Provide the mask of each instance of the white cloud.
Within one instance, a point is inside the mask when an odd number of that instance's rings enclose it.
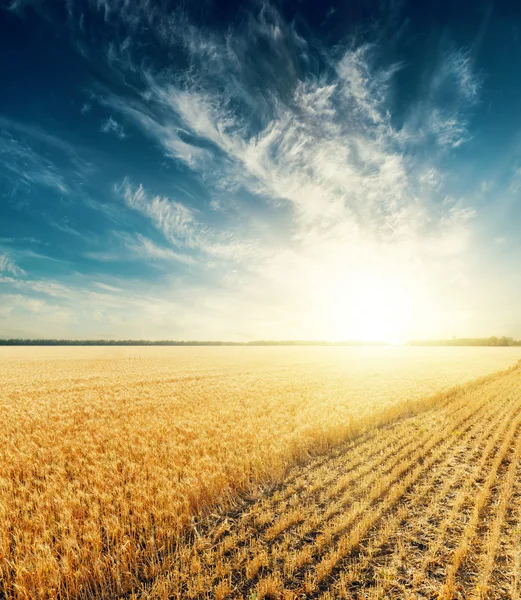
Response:
[[[111,251],[90,251],[85,253],[84,256],[90,259],[105,262],[120,262],[136,260],[145,261],[171,261],[189,265],[194,265],[196,261],[188,254],[176,252],[170,248],[163,246],[157,244],[145,236],[139,233],[133,234],[118,232],[113,232],[113,237],[119,242],[123,243],[123,248],[119,248]]]
[[[11,177],[14,184],[29,186],[33,184],[39,184],[53,189],[61,193],[66,194],[70,192],[63,176],[52,162],[38,153],[27,143],[0,129],[0,163]]]
[[[285,82],[283,91],[271,88],[269,98],[248,89],[250,58],[242,36],[234,32],[220,42],[214,35],[204,44],[204,35],[189,28],[184,38],[194,61],[211,56],[203,75],[190,71],[190,80],[168,79],[143,72],[147,87],[139,103],[109,95],[104,99],[111,107],[132,120],[162,145],[166,155],[182,161],[221,189],[236,192],[243,188],[273,203],[289,203],[295,213],[294,240],[320,230],[324,236],[341,221],[366,230],[377,237],[411,228],[419,230],[432,223],[430,212],[437,192],[442,199],[442,178],[434,163],[424,159],[417,161],[412,151],[422,138],[420,133],[411,134],[411,121],[400,130],[393,123],[391,97],[393,78],[400,66],[376,67],[377,49],[367,46],[345,51],[339,58],[329,57],[332,76]],[[423,124],[441,149],[458,149],[469,137],[466,120],[462,115],[461,102],[474,103],[479,88],[478,79],[472,74],[470,59],[461,52],[444,55],[432,84],[433,98],[447,82],[457,79],[455,108],[430,107]],[[274,49],[286,53],[294,68],[306,48],[290,41],[292,33],[280,30],[281,24],[272,16],[275,22],[269,25],[264,17],[249,22],[248,35],[268,36]],[[158,199],[153,203],[157,221],[165,232],[165,208],[175,221],[183,218],[181,208],[174,203],[169,206]],[[216,93],[213,80],[225,71],[228,75],[225,93]],[[422,208],[420,195],[427,185],[430,197]],[[251,115],[256,115],[261,126],[251,129]],[[181,222],[170,228],[174,240]],[[292,54],[286,49],[291,42],[296,48]],[[243,112],[233,109],[243,104]],[[176,28],[175,36],[184,35]]]
[[[471,103],[477,99],[481,84],[473,69],[470,53],[462,50],[457,50],[448,52],[444,55],[439,68],[433,80],[433,87],[435,91],[439,91],[442,87],[456,86],[462,97]]]
[[[305,222],[335,223],[339,218],[373,217],[378,225],[384,212],[401,204],[408,175],[406,162],[392,147],[395,139],[386,114],[377,103],[369,100],[370,94],[363,84],[371,79],[358,71],[360,58],[343,56],[342,63],[343,79],[329,85],[310,83],[297,85],[290,105],[277,105],[274,118],[255,136],[245,136],[246,127],[240,118],[233,115],[213,97],[196,92],[152,85],[151,90],[156,100],[166,109],[170,108],[186,129],[198,138],[210,142],[232,161],[222,165],[220,184],[232,188],[241,184],[254,193],[289,202],[295,207],[297,217]],[[387,74],[376,78],[385,81]],[[352,105],[356,112],[351,115]]]
[[[140,212],[144,213],[152,219],[159,229],[177,245],[195,246],[197,237],[201,235],[203,228],[198,226],[192,210],[180,203],[161,196],[149,197],[141,184],[134,189],[128,180],[124,180],[116,189],[122,196],[127,206]]]
[[[104,133],[112,133],[121,139],[126,139],[126,133],[122,125],[116,120],[111,116],[101,124],[101,131]]]
[[[187,264],[194,264],[194,260],[191,256],[172,251],[172,249],[157,245],[151,240],[140,234],[133,236],[126,234],[119,234],[123,237],[127,249],[134,255],[142,259],[175,261]]]
[[[62,232],[76,237],[81,238],[85,237],[83,233],[72,227],[65,221],[60,222],[54,221],[50,221],[50,225],[55,228]]]
[[[13,260],[12,260],[8,254],[4,253],[0,253],[0,272],[8,273],[16,277],[22,276],[26,274],[24,270],[17,266]]]
[[[150,219],[171,243],[180,248],[199,250],[219,258],[226,259],[245,258],[256,250],[256,244],[252,242],[243,242],[237,239],[230,233],[215,230],[199,221],[194,210],[181,203],[167,197],[151,196],[147,193],[142,185],[135,187],[126,179],[114,188],[124,200],[128,207],[141,213]],[[152,244],[147,242],[144,237],[138,238],[138,244],[140,251],[154,254],[163,253]],[[180,253],[174,253],[180,258]]]
[[[105,291],[111,292],[114,293],[119,293],[123,291],[120,287],[116,287],[102,282],[94,282],[94,286],[95,286]]]
[[[81,193],[81,186],[92,178],[93,170],[93,165],[84,159],[78,148],[61,137],[49,132],[34,124],[21,122],[15,119],[0,117],[0,167],[11,185],[13,193],[20,189],[25,191],[35,186],[43,186],[57,192],[61,195],[70,195],[74,192]]]
[[[119,262],[123,260],[127,259],[127,257],[119,252],[103,251],[89,251],[84,253],[84,257],[94,261],[105,262]]]
[[[40,126],[4,117],[0,117],[0,129],[4,129],[9,132],[14,132],[18,135],[26,138],[33,139],[55,148],[75,159],[80,160],[77,154],[76,148],[66,140],[43,129]]]
[[[490,180],[483,180],[480,185],[480,190],[482,194],[486,194],[492,190],[494,186],[494,182]]]
[[[470,136],[466,126],[458,117],[452,114],[444,114],[440,109],[433,109],[427,123],[429,130],[435,137],[438,144],[443,147],[456,148],[468,140]]]
[[[108,93],[105,97],[98,99],[101,103],[117,111],[135,123],[151,138],[157,140],[164,150],[169,158],[179,159],[191,166],[201,163],[208,156],[208,152],[202,148],[191,145],[180,138],[182,132],[175,120],[171,119],[172,115],[155,115],[141,102],[134,101],[120,98]]]
[[[462,50],[446,51],[442,54],[432,79],[427,97],[423,103],[424,121],[422,125],[442,149],[453,149],[457,148],[471,139],[471,135],[468,128],[468,111],[477,101],[481,85],[481,81],[473,69],[470,54]]]
[[[508,190],[510,192],[513,194],[517,194],[521,188],[521,167],[514,167],[510,180],[510,184]]]

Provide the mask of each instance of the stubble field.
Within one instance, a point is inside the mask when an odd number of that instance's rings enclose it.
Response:
[[[474,384],[466,382],[513,365],[521,356],[521,349],[479,348],[0,348],[0,598],[268,598],[350,598],[404,597],[519,598],[521,495],[520,483],[521,371],[517,367]]]

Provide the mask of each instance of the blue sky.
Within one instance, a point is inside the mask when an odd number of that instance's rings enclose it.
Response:
[[[382,339],[393,341],[420,337],[521,335],[521,10],[508,2],[238,2],[154,2],[147,0],[1,0],[0,21],[0,337],[201,339]]]

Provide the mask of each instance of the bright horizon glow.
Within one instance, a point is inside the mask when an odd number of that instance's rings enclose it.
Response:
[[[360,274],[350,281],[334,283],[328,291],[328,297],[324,298],[321,312],[324,320],[318,326],[328,332],[328,339],[333,341],[352,340],[367,342],[383,342],[400,345],[408,340],[412,322],[412,315],[415,297],[415,291],[412,281],[395,281],[381,274]]]

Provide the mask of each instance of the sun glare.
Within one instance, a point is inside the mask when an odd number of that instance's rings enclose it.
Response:
[[[336,341],[347,340],[356,340],[366,342],[382,342],[399,345],[404,343],[410,335],[414,305],[415,290],[413,283],[381,274],[356,275],[345,282],[335,282],[331,287],[324,301],[322,314],[329,339]]]

